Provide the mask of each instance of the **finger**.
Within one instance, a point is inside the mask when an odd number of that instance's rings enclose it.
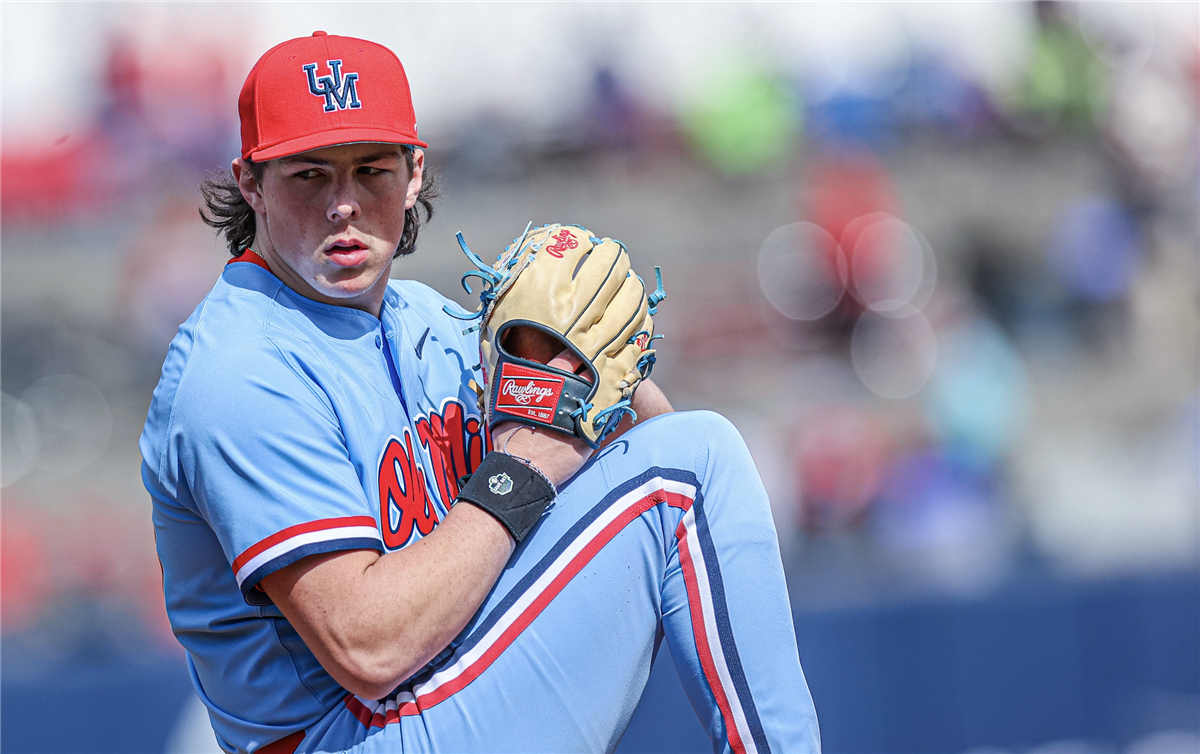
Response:
[[[563,349],[561,352],[548,362],[548,366],[553,367],[579,375],[590,382],[593,381],[589,370],[587,370],[583,361],[579,356],[569,349]]]
[[[603,318],[606,310],[624,284],[630,270],[630,264],[628,256],[620,245],[612,241],[606,241],[595,248],[576,277],[576,281],[590,281],[594,286],[599,280],[599,286],[578,317],[577,322],[580,328],[585,330]]]

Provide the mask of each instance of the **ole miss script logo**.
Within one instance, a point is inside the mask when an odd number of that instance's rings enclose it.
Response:
[[[416,422],[417,446],[410,431],[406,428],[401,437],[389,437],[379,462],[379,484],[380,526],[385,546],[390,550],[401,548],[417,537],[424,536],[432,531],[459,492],[458,478],[476,471],[491,444],[478,417],[467,414],[462,403],[452,399],[445,403],[441,412],[434,412]],[[441,502],[430,496],[425,469],[415,451],[424,448],[432,463],[434,482]]]
[[[554,413],[564,386],[564,378],[505,362],[501,367],[498,382],[498,394],[494,405],[497,411],[530,419],[547,424],[553,423]]]

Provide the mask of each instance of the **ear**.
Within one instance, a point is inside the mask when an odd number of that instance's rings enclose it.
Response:
[[[261,185],[254,177],[253,172],[245,161],[240,157],[234,159],[231,165],[231,172],[243,197],[257,214],[266,214],[265,202],[261,192]]]
[[[423,161],[424,155],[423,150],[417,149],[413,149],[413,166],[412,171],[408,185],[405,203],[405,210],[409,209],[415,206],[421,188],[423,183]]]

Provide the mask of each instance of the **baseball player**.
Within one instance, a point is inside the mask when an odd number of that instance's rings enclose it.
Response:
[[[802,752],[820,748],[815,715],[800,665],[767,497],[743,442],[728,422],[711,412],[674,413],[653,383],[642,382],[629,407],[643,416],[636,426],[601,443],[507,421],[484,422],[475,387],[488,384],[477,334],[464,324],[472,315],[419,282],[388,279],[392,258],[413,250],[421,217],[432,211],[405,71],[392,51],[369,41],[316,33],[275,46],[252,69],[240,96],[242,148],[227,180],[205,186],[209,222],[222,228],[234,256],[209,295],[181,327],[170,347],[141,438],[143,481],[150,492],[168,614],[221,745],[227,752],[612,751],[636,707],[662,638],[670,644],[683,685],[717,751]],[[572,348],[520,329],[507,349],[529,361],[596,379]],[[580,228],[571,238],[605,245]]]

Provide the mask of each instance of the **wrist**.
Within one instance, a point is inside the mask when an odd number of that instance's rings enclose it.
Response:
[[[491,514],[509,533],[516,542],[520,543],[534,527],[556,494],[554,485],[537,467],[525,460],[495,450],[486,455],[481,465],[461,489],[455,503],[466,502]]]
[[[500,452],[510,456],[524,464],[540,476],[545,482],[549,486],[557,491],[557,486],[551,479],[533,460],[509,451],[508,446],[513,437],[520,433],[521,429],[529,429],[532,434],[534,428],[523,425],[505,436]]]
[[[557,488],[566,483],[582,467],[593,451],[582,440],[556,432],[543,430],[510,422],[498,424],[492,434],[495,447],[510,455],[520,459],[534,467]],[[524,433],[521,429],[530,430]]]

